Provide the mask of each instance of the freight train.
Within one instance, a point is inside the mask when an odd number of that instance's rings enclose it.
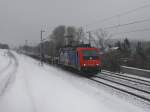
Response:
[[[92,47],[91,46],[90,44],[81,44],[83,45],[73,46],[67,46],[60,49],[59,54],[59,63],[61,66],[70,67],[76,70],[84,72],[96,73],[101,72],[102,62],[100,56],[100,49]]]

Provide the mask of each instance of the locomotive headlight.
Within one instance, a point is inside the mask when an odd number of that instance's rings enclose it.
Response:
[[[99,64],[97,64],[95,65],[99,66]]]
[[[86,66],[86,64],[83,65]]]

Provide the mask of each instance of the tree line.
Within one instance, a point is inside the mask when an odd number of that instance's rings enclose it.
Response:
[[[139,41],[137,42],[131,41],[127,38],[126,38],[122,41],[118,41],[111,39],[111,35],[106,31],[102,30],[102,29],[96,32],[94,32],[89,35],[81,28],[77,28],[73,26],[69,26],[61,25],[57,27],[56,27],[48,37],[49,40],[48,41],[44,41],[36,46],[23,46],[19,48],[22,49],[23,49],[29,52],[33,52],[38,55],[40,55],[40,47],[42,43],[42,48],[44,55],[52,57],[57,57],[59,54],[59,49],[65,46],[71,44],[69,45],[84,43],[84,42],[88,43],[89,41],[89,36],[90,38],[91,36],[90,41],[92,45],[101,49],[101,53],[100,57],[102,58],[103,62],[103,68],[113,71],[119,71],[120,69],[120,65],[124,65],[134,67],[148,69],[150,69],[150,42],[143,42]]]
[[[128,66],[133,67],[144,69],[150,69],[150,42],[146,42],[142,41],[144,42],[139,41],[137,42],[133,41],[129,41],[128,37],[127,39],[126,37],[122,42],[120,41],[116,41],[118,42],[114,43],[114,47],[117,47],[117,50],[111,51],[105,54],[104,59],[104,65],[105,69],[107,69],[113,71],[120,71],[120,65]]]

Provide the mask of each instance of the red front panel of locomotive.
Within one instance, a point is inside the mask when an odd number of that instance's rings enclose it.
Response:
[[[78,48],[77,50],[79,54],[80,67],[81,66],[83,68],[88,68],[86,69],[95,68],[101,68],[101,64],[102,65],[99,53],[101,51],[97,48]]]

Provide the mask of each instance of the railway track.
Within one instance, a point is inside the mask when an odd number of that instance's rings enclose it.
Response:
[[[93,81],[104,85],[120,91],[131,95],[141,99],[150,103],[150,81],[149,83],[147,80],[145,84],[145,80],[138,79],[136,78],[121,76],[122,75],[118,76],[117,74],[113,73],[108,73],[102,72],[99,76],[89,77],[87,78]],[[88,74],[82,73],[84,72],[78,72],[76,73],[84,76],[88,76]],[[145,87],[143,88],[141,88],[141,87],[142,84],[142,87]],[[91,76],[93,75],[91,74],[89,74]],[[127,81],[126,83],[123,81]],[[139,86],[140,84],[140,87],[137,86]],[[148,88],[149,90],[147,90]]]
[[[140,82],[135,80],[131,80],[127,78],[113,75],[109,74],[102,73],[97,76],[99,77],[110,80],[111,81],[115,83],[117,83],[121,85],[128,86],[131,88],[136,89],[140,91],[142,91],[150,94],[150,84],[144,82]]]
[[[150,84],[149,82],[145,82],[147,83],[137,80],[134,79],[134,80],[129,79],[129,77],[120,77],[113,74],[112,75],[107,73],[108,74],[102,73],[98,75],[90,78],[89,79],[96,82],[104,85],[114,89],[117,90],[122,91],[120,92],[126,93],[130,95],[134,96],[139,99],[143,99],[141,100],[146,101],[149,103],[150,103]],[[138,85],[143,85],[141,86],[146,87],[144,89],[139,87]],[[146,88],[149,88],[149,90],[146,90]],[[130,83],[135,83],[133,84]],[[125,82],[126,80],[126,84]]]
[[[102,72],[104,74],[108,76],[113,77],[115,78],[124,80],[136,83],[141,84],[147,86],[149,86],[150,88],[150,81],[143,80],[135,78],[129,78],[128,76],[118,75],[120,74],[116,75],[118,74],[113,74]]]
[[[127,78],[131,80],[134,80],[140,82],[144,82],[146,85],[146,83],[150,85],[150,80],[144,80],[143,78],[137,77],[130,75],[125,75],[120,73],[116,73],[104,70],[103,69],[102,73],[109,75],[117,76],[120,77],[118,76],[126,78],[127,80]]]

